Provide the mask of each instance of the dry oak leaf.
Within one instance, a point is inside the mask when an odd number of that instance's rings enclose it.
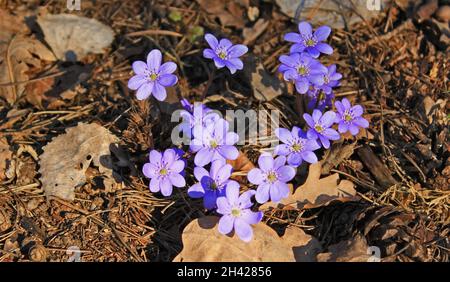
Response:
[[[24,94],[26,84],[20,82],[25,82],[29,80],[28,72],[31,66],[38,68],[42,67],[42,62],[46,61],[50,62],[55,60],[54,55],[42,43],[35,39],[24,35],[16,35],[9,40],[6,48],[0,48],[5,51],[0,54],[1,61],[0,66],[0,84],[13,84],[0,87],[0,96],[5,98],[11,105]],[[0,41],[0,45],[4,43]]]
[[[310,165],[309,169],[309,173],[305,183],[296,189],[294,193],[292,193],[286,198],[277,203],[269,202],[261,206],[259,210],[264,210],[273,207],[287,208],[306,209],[314,208],[327,205],[334,201],[352,201],[360,199],[356,195],[356,191],[352,182],[348,180],[340,180],[338,173],[327,176],[324,178],[320,178],[322,169],[321,168],[321,164],[319,161],[318,163]]]
[[[114,33],[112,29],[104,24],[94,19],[68,14],[62,14],[52,15],[50,14],[38,17],[37,21],[44,33],[45,39],[57,57],[62,60],[79,61],[85,56],[90,53],[97,54],[102,54],[105,48],[109,47],[114,38]]]
[[[243,242],[234,234],[231,236],[226,236],[219,233],[217,227],[218,217],[208,216],[193,221],[187,225],[182,234],[183,246],[183,251],[172,261],[177,262],[284,262],[307,261],[315,261],[315,256],[321,251],[321,246],[317,239],[305,233],[301,229],[292,227],[287,228],[283,237],[281,237],[271,228],[263,223],[253,225],[254,238],[248,243]]]
[[[244,9],[239,3],[234,0],[197,0],[197,2],[200,6],[202,8],[209,14],[218,18],[223,26],[233,26],[237,28],[241,28],[245,25],[244,18]]]
[[[70,201],[74,200],[75,194],[74,189],[86,183],[85,173],[92,162],[99,168],[100,173],[110,180],[108,185],[113,185],[112,169],[111,171],[112,164],[110,150],[110,144],[117,142],[118,138],[110,133],[106,128],[96,124],[87,124],[81,123],[74,127],[67,129],[65,133],[55,138],[47,145],[43,148],[44,152],[40,157],[40,169],[42,186],[47,197],[54,196]]]
[[[322,262],[366,262],[377,261],[381,258],[375,249],[371,248],[367,245],[366,239],[360,233],[353,238],[345,241],[342,241],[334,245],[329,246],[328,249],[329,252],[325,253],[321,253],[317,255],[317,261]]]
[[[0,181],[2,181],[6,176],[6,172],[9,166],[12,156],[9,145],[5,137],[1,137],[0,140]]]

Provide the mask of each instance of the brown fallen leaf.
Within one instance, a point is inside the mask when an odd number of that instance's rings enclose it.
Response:
[[[244,18],[244,13],[245,9],[238,3],[234,0],[197,0],[197,2],[203,10],[204,9],[208,13],[218,18],[223,26],[232,26],[237,28],[241,28],[245,25]]]
[[[341,201],[341,202],[358,200],[360,198],[356,196],[356,191],[352,182],[348,180],[340,180],[339,175],[337,174],[333,174],[324,178],[320,178],[321,174],[321,163],[311,164],[309,168],[309,174],[304,184],[296,189],[294,193],[292,193],[286,198],[281,201],[277,204],[272,202],[265,203],[260,208],[260,210],[265,210],[271,207],[306,209],[314,208],[327,205],[333,201]]]
[[[245,61],[245,67],[244,72],[250,82],[253,92],[253,96],[258,100],[262,102],[267,102],[272,100],[286,92],[285,84],[265,70],[263,64],[256,58],[254,56],[248,55]]]
[[[238,157],[236,160],[227,160],[227,163],[231,165],[233,168],[233,173],[231,177],[233,179],[241,183],[245,182],[246,176],[251,169],[255,168],[255,166],[241,150]]]
[[[81,123],[74,127],[67,129],[66,133],[55,138],[47,145],[43,148],[44,152],[40,157],[40,168],[42,187],[47,197],[56,196],[66,200],[72,201],[75,196],[74,189],[82,185],[86,182],[86,178],[85,173],[92,162],[99,167],[99,171],[110,181],[105,181],[105,189],[110,189],[109,185],[113,185],[112,166],[112,162],[110,152],[110,144],[117,142],[117,138],[106,129],[99,125],[95,124],[87,124]]]
[[[105,48],[109,47],[114,38],[114,32],[110,27],[94,19],[68,14],[60,14],[54,15],[49,14],[38,17],[37,22],[41,28],[45,36],[45,40],[59,59],[71,61],[79,61],[88,54],[99,54],[103,53]]]
[[[259,19],[254,25],[253,27],[249,28],[244,28],[242,33],[243,33],[244,40],[243,44],[245,45],[249,45],[255,41],[267,28],[269,25],[269,21],[265,21],[264,19]]]
[[[12,152],[10,151],[10,147],[5,137],[1,137],[0,140],[0,181],[4,180],[6,176],[6,170],[8,169],[12,156]]]
[[[178,262],[283,262],[306,261],[315,261],[315,256],[321,251],[321,245],[316,239],[305,233],[301,229],[291,227],[287,228],[283,237],[278,236],[276,232],[271,228],[263,223],[253,225],[254,238],[248,243],[241,241],[236,235],[228,236],[220,234],[217,230],[218,217],[208,216],[193,221],[187,225],[183,232],[182,237],[184,247],[182,251],[173,261]]]
[[[18,34],[8,41],[7,46],[3,53],[0,56],[4,59],[0,65],[0,84],[13,84],[0,87],[0,96],[5,98],[11,105],[24,94],[26,84],[22,83],[29,80],[29,76],[28,72],[31,66],[38,68],[42,67],[43,60],[50,62],[55,60],[53,55],[44,45],[34,38]]]
[[[342,241],[334,245],[328,247],[329,252],[325,253],[321,253],[317,255],[317,261],[322,262],[368,262],[375,261],[381,258],[377,254],[375,249],[370,248],[367,244],[366,240],[363,236],[359,234],[354,238],[344,241]]]
[[[351,144],[345,145],[341,142],[334,142],[331,147],[330,150],[327,150],[323,159],[321,162],[322,166],[322,174],[328,174],[333,167],[335,167],[347,159],[353,154],[355,146],[356,146],[356,142],[355,142]]]

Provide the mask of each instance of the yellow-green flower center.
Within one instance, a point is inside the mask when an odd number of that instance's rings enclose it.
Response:
[[[162,168],[159,173],[160,173],[161,176],[164,176],[168,174],[168,170],[166,168]]]
[[[297,70],[297,72],[301,75],[305,75],[307,72],[307,68],[303,66],[299,66]]]
[[[210,185],[210,189],[213,190],[217,190],[218,187],[216,183],[214,182],[213,181]]]
[[[305,46],[314,46],[315,45],[315,41],[312,39],[308,39],[305,44],[307,45]]]
[[[221,59],[225,59],[226,57],[226,53],[223,51],[221,51],[218,55]]]
[[[211,140],[210,143],[211,148],[215,149],[216,147],[217,149],[218,145],[216,141],[217,140]]]
[[[231,213],[234,217],[238,217],[241,216],[241,211],[239,209],[235,208],[234,207],[231,211]]]
[[[276,181],[277,180],[277,176],[275,172],[270,172],[269,174],[268,172],[267,179],[268,181],[272,183]]]
[[[344,114],[344,120],[347,122],[349,122],[353,119],[351,115],[347,112],[347,113]]]
[[[155,73],[151,73],[149,77],[152,81],[155,81],[158,77],[159,76]]]
[[[292,146],[292,150],[295,152],[300,152],[302,149],[302,145],[298,143],[294,143]]]
[[[321,133],[324,129],[320,124],[316,124],[315,127],[314,127],[317,132]]]

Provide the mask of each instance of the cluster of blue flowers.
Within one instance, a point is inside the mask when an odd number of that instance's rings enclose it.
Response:
[[[221,214],[218,229],[222,234],[229,234],[233,229],[239,238],[247,242],[251,240],[253,235],[251,225],[262,221],[263,213],[251,211],[253,196],[259,204],[269,201],[278,202],[289,195],[288,183],[296,176],[296,168],[304,162],[315,164],[318,160],[315,151],[321,148],[329,148],[331,140],[340,140],[340,134],[349,131],[354,135],[358,134],[360,127],[367,128],[369,123],[362,117],[363,109],[360,105],[352,106],[347,99],[335,102],[337,113],[330,110],[323,113],[332,103],[334,87],[338,86],[342,75],[336,72],[336,65],[325,67],[317,60],[321,53],[332,54],[333,48],[324,42],[332,30],[324,25],[313,32],[310,24],[302,21],[299,25],[299,33],[287,33],[284,39],[293,43],[289,55],[282,55],[279,69],[286,81],[294,82],[298,94],[307,94],[310,99],[309,106],[312,110],[312,115],[305,113],[303,117],[308,125],[306,132],[295,126],[290,130],[283,128],[276,129],[275,134],[282,143],[276,147],[273,155],[263,154],[258,158],[258,167],[251,170],[247,175],[248,181],[258,187],[240,194],[240,183],[231,179],[232,167],[226,160],[237,160],[239,152],[235,145],[239,140],[239,135],[229,131],[229,123],[219,115],[202,103],[191,104],[185,99],[180,100],[184,109],[181,114],[183,121],[179,129],[191,140],[189,149],[194,157],[194,175],[197,182],[187,189],[188,195],[193,198],[202,198],[205,208]],[[133,63],[133,71],[137,74],[129,80],[128,87],[133,90],[137,90],[137,99],[144,100],[152,95],[158,100],[163,101],[166,97],[165,87],[175,86],[179,78],[173,74],[178,66],[172,62],[162,63],[162,53],[158,50],[152,50],[147,57],[147,62],[138,61]],[[143,167],[143,174],[150,179],[149,187],[151,192],[160,192],[165,196],[171,196],[174,187],[186,187],[184,151],[176,148],[166,150],[162,153],[155,150],[150,151],[149,160]],[[211,48],[204,49],[203,56],[212,60],[217,68],[228,68],[231,74],[243,69],[243,62],[239,57],[248,52],[248,48],[241,44],[234,45],[227,39],[218,39],[211,34],[206,34],[205,39]],[[337,123],[338,132],[331,127]]]

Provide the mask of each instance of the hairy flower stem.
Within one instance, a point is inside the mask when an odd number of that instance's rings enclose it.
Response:
[[[298,113],[299,116],[302,116],[303,110],[303,98],[302,100],[303,95],[300,95],[296,93],[295,95],[296,97],[296,109]]]
[[[202,94],[201,100],[203,101],[206,97],[208,91],[216,75],[216,68],[213,68],[213,71],[210,73],[208,81],[206,86]]]

